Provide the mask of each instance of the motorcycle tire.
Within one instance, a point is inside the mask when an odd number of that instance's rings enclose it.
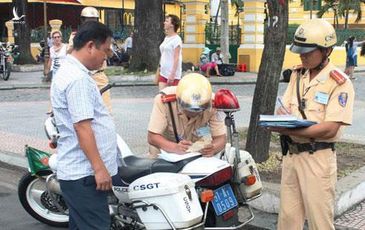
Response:
[[[2,74],[3,80],[7,81],[9,79],[11,71],[11,64],[9,62],[5,62],[5,67]]]
[[[68,219],[69,221],[68,215],[58,212],[51,211],[44,206],[41,201],[43,194],[47,192],[45,186],[45,179],[37,176],[33,176],[29,173],[26,173],[21,179],[18,186],[18,196],[22,206],[31,216],[41,222],[54,227],[68,227]],[[42,184],[44,184],[44,190],[43,188]],[[41,184],[37,186],[37,183]]]

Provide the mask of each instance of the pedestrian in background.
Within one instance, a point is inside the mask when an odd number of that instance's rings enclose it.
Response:
[[[354,80],[357,79],[353,76],[355,67],[357,66],[357,47],[363,45],[365,42],[365,41],[360,41],[358,42],[354,36],[352,36],[347,39],[345,47],[346,49],[346,67],[345,72],[348,76],[349,74],[350,79]]]
[[[129,38],[128,36],[124,42],[124,49],[129,56],[131,56],[132,49],[133,43],[133,32],[131,32],[129,36]]]
[[[224,64],[223,63],[223,56],[221,52],[221,48],[219,47],[217,47],[215,52],[211,55],[211,61],[217,64],[218,65]]]
[[[293,70],[290,81],[283,97],[283,105],[276,110],[278,115],[290,114],[296,117],[316,122],[316,124],[306,128],[291,129],[287,128],[269,128],[269,130],[280,133],[283,153],[279,218],[278,223],[278,230],[303,229],[305,219],[307,219],[309,230],[334,230],[334,215],[335,191],[337,176],[337,168],[335,144],[340,138],[343,127],[351,125],[352,121],[354,98],[354,91],[352,83],[347,76],[330,62],[329,57],[337,41],[336,33],[332,25],[323,19],[312,19],[299,26],[295,33],[293,43],[290,47],[290,51],[299,55],[303,65]]]
[[[158,73],[159,77],[158,81],[159,91],[168,86],[176,86],[181,78],[182,72],[182,41],[180,37],[177,33],[180,26],[180,19],[175,15],[170,14],[166,16],[164,23],[164,28],[166,36],[160,46],[160,51],[161,55]]]
[[[210,52],[211,50],[207,47],[205,47],[200,57],[200,70],[205,73],[205,77],[210,78],[211,74],[211,70],[215,70],[217,76],[221,76],[220,72],[218,68],[218,64],[216,62],[212,61],[210,61]]]
[[[57,72],[51,86],[51,99],[53,111],[58,131],[60,136],[57,148],[57,178],[60,183],[63,197],[69,209],[69,229],[95,229],[106,230],[110,229],[111,220],[107,200],[107,195],[112,186],[112,176],[117,175],[117,142],[115,126],[112,119],[103,102],[102,98],[95,82],[91,77],[91,71],[99,69],[107,57],[111,45],[112,31],[101,23],[91,21],[83,24],[74,37],[73,49]]]
[[[67,53],[67,45],[65,45],[62,41],[62,33],[59,31],[53,31],[51,34],[52,39],[53,43],[52,47],[50,49],[50,57],[48,62],[48,66],[47,77],[46,81],[50,81],[52,80],[52,76],[54,76],[59,68],[64,58],[66,57]]]

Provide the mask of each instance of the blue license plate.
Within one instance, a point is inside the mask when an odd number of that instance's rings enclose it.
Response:
[[[212,203],[216,214],[218,216],[235,207],[239,204],[238,203],[231,187],[229,184],[227,184],[215,190],[214,191],[214,199]]]

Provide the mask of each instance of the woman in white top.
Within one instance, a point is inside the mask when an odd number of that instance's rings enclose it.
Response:
[[[53,31],[51,34],[52,39],[53,41],[53,45],[50,49],[50,56],[48,64],[48,68],[51,72],[52,76],[54,76],[59,68],[63,59],[66,57],[67,53],[67,47],[66,45],[62,43],[62,33],[59,31]],[[50,81],[51,79],[53,77],[50,77]]]
[[[181,78],[182,54],[182,41],[180,37],[177,33],[177,31],[180,25],[180,19],[176,15],[168,14],[164,22],[164,28],[166,36],[163,42],[161,43],[160,48],[161,55],[160,62],[160,67],[159,88],[160,90],[166,87],[166,86],[170,86],[177,85]]]

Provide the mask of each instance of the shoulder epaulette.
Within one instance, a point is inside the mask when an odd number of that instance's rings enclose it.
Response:
[[[330,77],[336,81],[337,83],[337,84],[341,85],[345,83],[348,78],[346,74],[341,71],[337,70],[332,70],[330,73]]]
[[[176,94],[162,94],[161,96],[161,100],[163,103],[174,102],[176,101]]]

